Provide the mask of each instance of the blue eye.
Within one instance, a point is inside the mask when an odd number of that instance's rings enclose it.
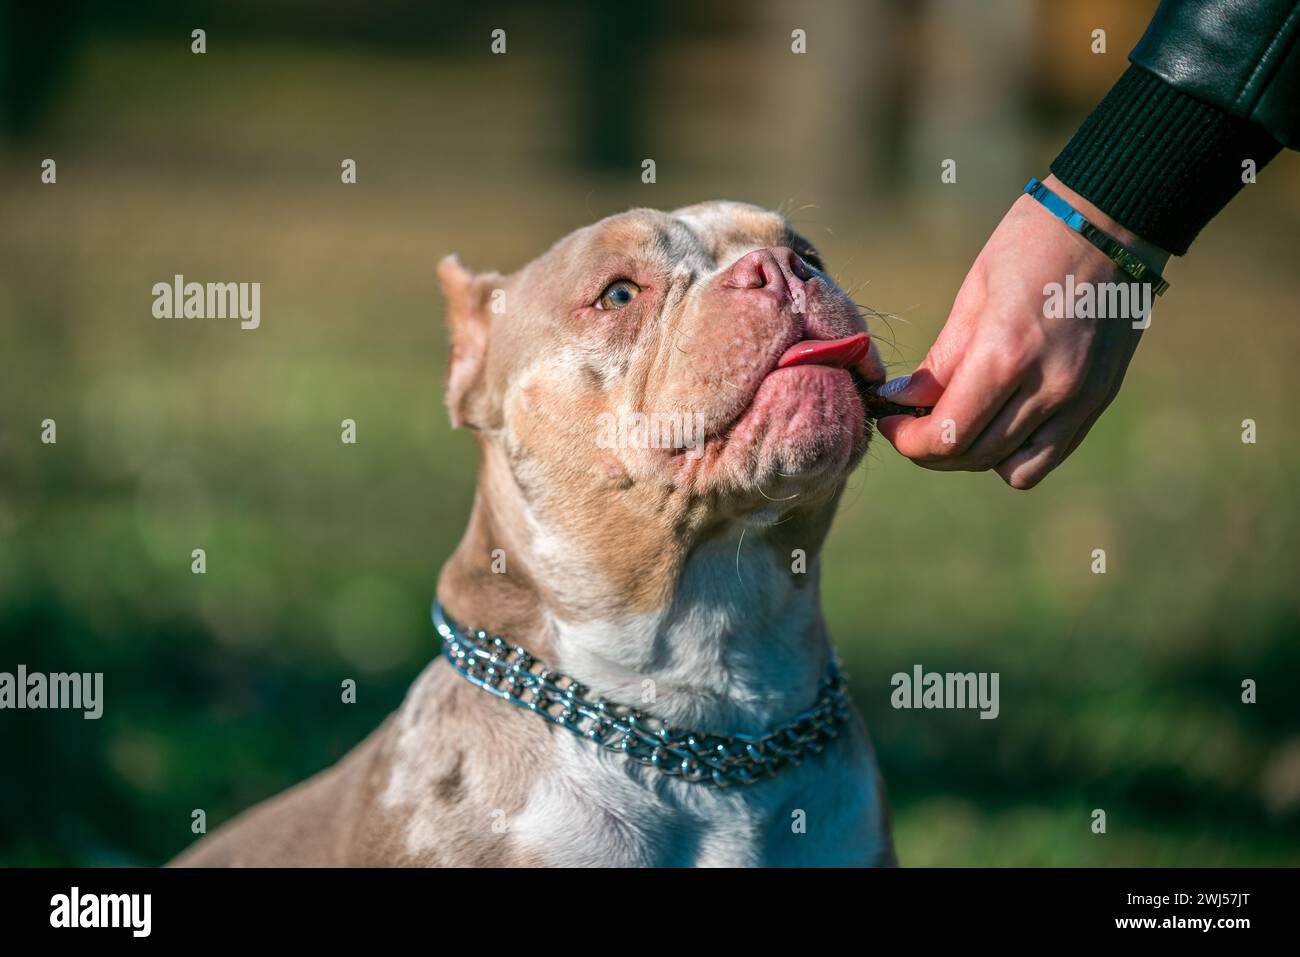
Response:
[[[594,308],[605,310],[615,310],[620,309],[629,304],[641,291],[639,286],[630,280],[622,279],[612,283],[603,291]]]

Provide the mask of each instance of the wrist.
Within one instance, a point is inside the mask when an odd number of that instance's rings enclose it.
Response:
[[[1046,186],[1086,217],[1090,222],[1129,249],[1150,268],[1161,274],[1171,256],[1170,252],[1143,238],[1108,215],[1080,194],[1064,184],[1054,174],[1050,174],[1042,181]]]

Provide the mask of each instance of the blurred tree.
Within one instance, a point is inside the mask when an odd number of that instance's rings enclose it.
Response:
[[[0,6],[0,126],[10,135],[24,135],[38,127],[47,115],[67,77],[81,30],[83,7],[77,0],[43,0],[39,3],[5,0]]]
[[[580,86],[574,101],[584,105],[573,114],[579,125],[575,139],[580,145],[580,161],[590,169],[634,169],[646,156],[644,110],[650,65],[661,38],[659,8],[653,4],[637,5],[588,0],[576,9]]]

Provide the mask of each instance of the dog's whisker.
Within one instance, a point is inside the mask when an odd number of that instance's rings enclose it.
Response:
[[[747,529],[742,527],[740,536],[738,541],[735,560],[735,564],[738,581],[743,584],[743,578],[740,567],[740,553],[744,538]]]
[[[798,497],[799,493],[796,492],[789,496],[784,498],[774,498],[766,494],[759,485],[757,488],[758,492],[766,499],[773,502],[780,502],[791,501]]]

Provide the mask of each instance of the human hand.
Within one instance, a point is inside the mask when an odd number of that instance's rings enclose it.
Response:
[[[1076,290],[1084,283],[1135,283],[1085,238],[1066,227],[1029,195],[1022,195],[1012,206],[977,257],[957,295],[946,324],[916,372],[883,385],[878,394],[898,404],[935,407],[930,415],[920,418],[903,415],[881,418],[878,430],[907,458],[928,469],[978,471],[993,469],[1014,489],[1031,489],[1073,452],[1117,393],[1143,330],[1134,326],[1141,316],[1098,318],[1045,318],[1046,287],[1073,275]],[[1150,267],[1162,272],[1170,254],[1137,237],[1050,175],[1044,183],[1099,228],[1136,253]]]

